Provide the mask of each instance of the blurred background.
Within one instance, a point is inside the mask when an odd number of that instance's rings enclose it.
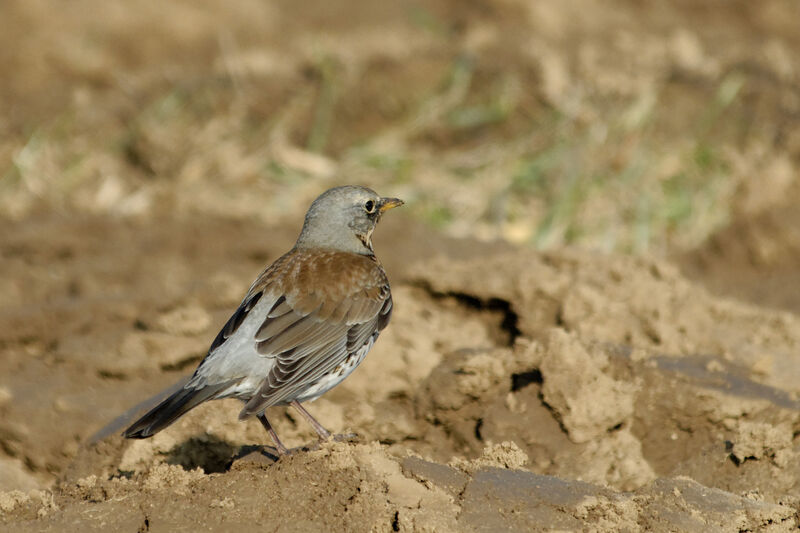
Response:
[[[664,254],[692,250],[717,231],[743,218],[754,221],[798,200],[797,165],[800,152],[799,5],[792,0],[744,1],[572,1],[366,2],[215,1],[139,2],[8,0],[0,7],[0,54],[2,114],[0,118],[0,216],[20,220],[45,210],[125,217],[197,214],[277,223],[296,216],[326,186],[344,182],[361,183],[406,197],[412,217],[446,234],[546,248],[575,244],[605,251]],[[773,261],[772,253],[754,244],[755,259]]]
[[[9,382],[0,382],[0,409],[17,409],[0,427],[0,440],[18,475],[41,476],[23,487],[46,481],[62,469],[86,435],[150,392],[118,386],[133,374],[155,387],[189,370],[202,353],[213,328],[236,303],[259,267],[290,246],[309,202],[327,187],[344,183],[364,184],[408,203],[375,241],[379,252],[392,247],[392,238],[423,241],[436,234],[454,250],[475,242],[548,249],[575,246],[605,253],[641,254],[673,260],[689,276],[719,293],[777,308],[800,311],[800,31],[800,4],[796,0],[562,1],[487,0],[414,2],[245,0],[101,1],[5,0],[0,4],[0,291],[2,371],[19,383],[34,383],[23,399]],[[101,358],[115,350],[146,353],[150,347],[124,341],[131,328],[153,328],[146,317],[192,295],[188,313],[201,317],[181,335],[192,336],[190,345],[160,346],[175,358],[132,370]],[[75,413],[68,443],[35,443],[38,432],[23,425],[40,414],[42,405],[55,408],[40,425],[53,428],[66,413]],[[93,388],[75,391],[75,379],[91,368]],[[76,365],[65,375],[61,362]]]

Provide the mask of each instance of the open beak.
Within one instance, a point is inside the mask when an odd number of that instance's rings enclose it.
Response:
[[[381,198],[379,204],[379,212],[382,213],[390,209],[403,205],[405,201],[395,198]]]

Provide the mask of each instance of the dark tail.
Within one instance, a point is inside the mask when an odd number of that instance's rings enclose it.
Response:
[[[197,389],[189,388],[182,388],[164,400],[123,432],[123,437],[140,439],[150,437],[167,427],[188,411],[207,400],[214,398],[218,393],[230,386],[233,382],[225,382],[220,384],[210,385]]]

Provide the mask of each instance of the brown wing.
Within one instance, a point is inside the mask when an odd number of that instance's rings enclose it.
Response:
[[[387,325],[392,307],[390,291],[384,271],[374,258],[332,251],[310,253],[298,251],[290,267],[274,279],[271,290],[279,290],[282,295],[276,301],[255,336],[258,352],[265,357],[275,358],[275,363],[259,389],[243,410],[242,416],[254,414],[269,406],[292,400],[367,344]]]

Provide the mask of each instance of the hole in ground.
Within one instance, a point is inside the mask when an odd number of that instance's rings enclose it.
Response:
[[[511,391],[514,392],[532,383],[543,384],[543,378],[539,369],[532,369],[532,370],[520,373],[512,374],[511,379],[512,382],[511,387]]]

